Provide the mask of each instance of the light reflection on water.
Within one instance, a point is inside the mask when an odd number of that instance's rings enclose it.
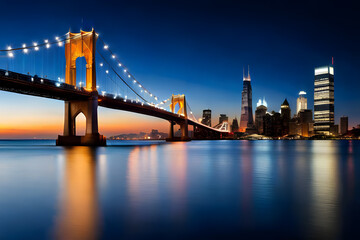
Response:
[[[356,232],[359,206],[359,172],[360,143],[356,141],[200,141],[168,144],[149,142],[110,142],[112,146],[96,148],[79,147],[65,148],[52,146],[52,141],[0,141],[0,239],[87,239],[110,238],[136,239],[161,238],[171,239],[198,238],[247,238],[266,237],[300,239],[336,239],[349,237]]]

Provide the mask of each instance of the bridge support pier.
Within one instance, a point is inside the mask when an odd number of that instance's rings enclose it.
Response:
[[[174,134],[174,128],[175,122],[171,121],[170,122],[170,126],[169,137],[165,140],[168,141],[191,141],[191,139],[188,135],[188,123],[186,119],[184,122],[178,124],[180,125],[181,137],[175,137]]]
[[[186,119],[181,125],[180,123],[181,136],[181,140],[184,141],[189,141],[191,140],[188,133],[188,122]]]
[[[106,146],[106,141],[105,137],[99,134],[98,129],[98,115],[97,111],[98,105],[98,97],[97,92],[93,92],[92,96],[87,100],[66,101],[65,104],[64,134],[61,136],[59,135],[55,145],[62,146]],[[76,117],[81,113],[85,114],[86,120],[86,131],[85,136],[76,136]]]

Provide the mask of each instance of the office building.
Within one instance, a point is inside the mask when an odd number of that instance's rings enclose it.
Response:
[[[220,114],[219,120],[219,124],[223,123],[224,122],[228,122],[228,116],[225,114]]]
[[[264,98],[263,101],[260,98],[257,104],[257,107],[255,111],[255,126],[259,134],[263,134],[264,132],[264,118],[266,114],[267,110],[267,104]]]
[[[248,73],[246,77],[244,72],[243,77],[243,87],[242,96],[241,109],[240,128],[240,132],[245,132],[247,128],[254,128],[254,122],[252,108],[252,95],[251,80],[249,70],[248,68]]]
[[[233,120],[231,127],[231,132],[234,132],[232,133],[237,132],[239,131],[239,127],[237,118],[235,117]]]
[[[211,110],[209,109],[205,109],[207,110],[203,110],[203,114],[201,122],[203,124],[211,127]]]
[[[346,116],[342,116],[340,119],[340,134],[343,135],[347,133],[348,131],[348,117]]]
[[[286,98],[281,106],[281,111],[282,129],[282,134],[283,136],[289,134],[289,126],[291,118],[291,110],[288,102]]]
[[[304,91],[300,91],[299,93],[299,97],[297,99],[297,110],[296,114],[299,114],[300,111],[303,110],[307,109],[307,98],[304,96],[306,96],[306,92]]]
[[[329,135],[333,132],[335,132],[332,127],[334,124],[334,70],[333,66],[325,66],[321,67],[315,68],[314,95],[314,128],[315,134],[325,135]]]

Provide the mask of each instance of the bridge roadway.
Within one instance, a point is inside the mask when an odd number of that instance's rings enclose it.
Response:
[[[87,91],[83,88],[75,87],[75,86],[60,82],[34,76],[27,75],[0,69],[0,90],[5,91],[28,95],[29,95],[66,101],[75,100],[86,100],[91,96],[91,92]],[[187,120],[184,116],[156,107],[153,105],[145,104],[110,94],[98,95],[98,105],[102,107],[127,111],[155,117],[174,122],[179,124]],[[187,118],[188,124],[201,129],[218,133],[228,133],[228,132],[212,128]]]

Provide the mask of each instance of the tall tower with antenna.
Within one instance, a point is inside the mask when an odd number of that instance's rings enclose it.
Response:
[[[246,77],[245,74],[245,69],[243,72],[243,88],[242,95],[241,112],[240,125],[240,129],[239,127],[240,132],[245,132],[247,128],[251,129],[254,128],[254,124],[252,108],[252,96],[251,79],[249,69],[249,65],[248,68],[248,72]]]

